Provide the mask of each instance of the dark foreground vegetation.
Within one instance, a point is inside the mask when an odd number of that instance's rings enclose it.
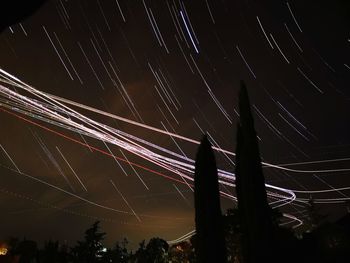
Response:
[[[115,243],[113,247],[107,248],[102,244],[106,233],[101,232],[99,228],[99,223],[95,222],[92,227],[86,230],[84,238],[74,246],[70,247],[63,243],[56,241],[47,241],[40,249],[35,241],[23,239],[9,238],[2,246],[6,244],[7,252],[6,256],[0,256],[0,262],[13,263],[24,263],[28,262],[35,263],[105,263],[109,262],[126,263],[151,263],[155,262],[159,263],[172,262],[180,263],[185,262],[202,262],[197,260],[195,255],[196,235],[189,240],[170,246],[162,238],[152,238],[148,242],[142,241],[134,252],[128,248],[128,240],[124,239]],[[348,214],[334,223],[324,223],[310,232],[306,232],[298,237],[290,230],[283,228],[278,229],[278,239],[280,243],[275,246],[270,248],[275,255],[275,262],[349,262],[350,244],[350,215]],[[224,229],[227,252],[227,262],[232,263],[237,263],[248,262],[243,259],[241,238],[242,233],[237,209],[228,210],[222,218],[222,225]],[[213,245],[215,240],[210,240]],[[260,254],[255,256],[259,258]]]
[[[11,238],[2,246],[7,248],[7,256],[0,256],[0,262],[37,263],[66,263],[70,262],[74,263],[117,262],[123,263],[132,262],[168,262],[168,256],[169,246],[165,240],[158,238],[151,238],[147,244],[143,240],[139,245],[138,249],[134,252],[128,249],[128,240],[124,238],[121,242],[116,242],[113,247],[107,248],[102,244],[106,234],[100,230],[99,222],[97,220],[90,228],[86,230],[83,240],[77,242],[76,246],[70,247],[57,241],[49,241],[45,243],[43,247],[39,249],[37,243],[31,240],[19,240],[15,238]]]
[[[237,124],[237,133],[235,166],[235,179],[237,203],[237,207],[228,211],[225,216],[221,216],[220,197],[216,164],[214,154],[206,135],[202,140],[196,158],[195,181],[196,235],[192,238],[195,255],[197,262],[218,262],[222,263],[231,262],[242,262],[247,263],[266,262],[350,262],[350,214],[348,213],[338,221],[333,223],[327,222],[326,216],[320,213],[311,196],[309,202],[305,204],[306,210],[303,225],[298,227],[296,232],[290,228],[284,228],[285,219],[279,209],[272,209],[268,204],[274,200],[267,196],[261,162],[257,136],[254,126],[254,122],[250,107],[248,93],[244,83],[242,81],[239,96],[239,110],[240,118]]]

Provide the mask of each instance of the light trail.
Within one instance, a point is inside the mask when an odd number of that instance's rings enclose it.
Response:
[[[286,2],[288,9],[294,21],[298,28],[301,33],[303,32],[298,22],[295,17],[293,12],[289,4],[289,2]]]
[[[22,24],[23,23],[19,23],[20,26],[22,30],[25,35],[25,36],[29,36],[28,35]]]
[[[18,172],[18,171],[11,168],[6,167],[0,164],[0,166],[20,175],[25,177],[56,190],[69,196],[78,199],[83,202],[96,207],[126,215],[130,216],[134,216],[135,215],[131,212],[125,211],[120,209],[116,209],[112,207],[106,206],[83,197],[66,190],[57,186],[47,182],[38,178],[22,172]],[[157,216],[145,214],[139,214],[140,217],[151,218],[156,218],[170,220],[187,220],[187,218],[175,217],[169,217]]]
[[[21,172],[20,170],[11,157],[7,152],[4,147],[0,144],[0,146],[3,151],[6,155],[13,165],[17,170],[20,174]]]
[[[150,14],[153,21],[156,29],[158,33],[160,39],[163,44],[165,49],[168,54],[170,53],[165,42],[161,33],[159,27],[155,18],[151,9],[152,8],[149,8]]]
[[[56,205],[41,201],[25,195],[2,188],[0,188],[0,192],[4,194],[10,195],[14,197],[24,199],[25,201],[29,201],[43,207],[43,208],[52,209],[71,215],[88,218],[96,221],[97,220],[110,223],[114,223],[124,225],[135,226],[139,227],[162,228],[173,228],[173,226],[168,226],[156,224],[156,225],[151,224],[143,222],[141,223],[143,224],[123,221],[119,221],[112,218],[108,218],[82,213],[77,212],[70,209],[60,207]]]
[[[184,13],[186,16],[189,23],[190,28],[192,33],[193,33],[194,38],[197,44],[199,45],[199,41],[194,29],[192,25],[192,23],[190,17],[188,13],[185,5],[183,1],[180,2],[179,0],[180,4],[180,7],[181,5],[183,12],[184,10]]]
[[[208,0],[204,0],[206,1],[206,5],[209,13],[210,15],[211,21],[212,19],[213,24],[215,24],[215,22],[211,9],[209,5]]]
[[[0,82],[0,109],[8,114],[60,136],[68,140],[89,148],[92,151],[98,152],[114,158],[120,168],[127,174],[119,162],[128,163],[138,177],[147,189],[149,188],[134,168],[139,168],[152,173],[188,186],[192,189],[194,170],[194,159],[188,158],[174,139],[178,139],[198,145],[198,141],[167,131],[165,125],[163,130],[134,121],[50,94],[42,92],[28,85],[0,68],[1,77]],[[76,107],[156,132],[169,136],[179,148],[182,154],[178,154],[160,146],[94,120],[76,111],[68,106]],[[305,194],[306,191],[293,190],[270,184],[266,184],[267,194],[273,207],[278,207],[304,201],[295,194]],[[264,169],[270,168],[277,169],[281,171],[305,174],[331,173],[350,171],[350,168],[334,169],[294,169],[289,166],[334,162],[337,160],[321,160],[321,161],[294,163],[279,165],[263,162]],[[107,152],[87,144],[85,140],[78,140],[26,118],[22,115],[66,129],[82,136],[86,136],[103,142],[108,150]],[[124,150],[171,173],[171,176],[129,161],[123,151]],[[235,187],[235,174],[218,168],[219,182],[222,186]],[[223,154],[232,162],[230,156],[235,156],[234,152],[222,149],[213,138],[214,150]],[[349,199],[346,195],[344,198],[318,198],[317,202],[329,203],[342,202]],[[124,158],[116,157],[107,144],[113,145],[119,148]],[[35,180],[62,192],[67,193],[67,191],[36,178]],[[237,199],[226,190],[221,192],[221,196],[233,200]],[[270,122],[254,104],[253,106],[265,121]],[[305,128],[293,115],[288,114],[301,128]],[[345,190],[334,187],[329,184],[328,186],[333,188],[331,192],[337,192]],[[80,184],[87,189],[78,176],[73,172]],[[59,149],[57,149],[69,167],[71,167]],[[19,93],[17,89],[30,94],[26,96]],[[300,223],[296,217],[290,216],[289,218]],[[350,158],[344,158],[336,161],[348,161]],[[277,128],[271,123],[269,124],[278,132]],[[110,208],[100,205],[100,207],[111,210]],[[119,212],[118,208],[111,211]],[[82,198],[83,202],[90,202]],[[17,166],[18,173],[22,174]],[[90,203],[95,206],[100,204]],[[69,192],[71,196],[77,196]]]
[[[59,45],[63,51],[64,54],[73,70],[79,81],[83,86],[83,82],[80,77],[76,69],[68,55],[66,51],[58,37],[56,33],[54,31],[54,35],[56,39],[59,44]]]
[[[174,1],[174,6],[173,4],[171,10],[170,10],[170,6],[168,6],[170,11],[172,14],[173,12],[173,16],[175,19],[177,26],[180,30],[181,34],[179,34],[181,40],[183,39],[188,49],[190,49],[190,46],[188,41],[186,37],[183,29],[180,23],[180,21],[178,17],[179,11],[178,12],[177,7]],[[166,1],[167,3],[169,2],[167,1]]]
[[[191,231],[183,235],[176,239],[167,241],[168,244],[171,245],[177,244],[190,239],[190,238],[196,234],[196,232],[195,230],[191,230]],[[283,216],[287,218],[291,219],[291,220],[285,223],[281,223],[280,225],[282,226],[287,224],[291,224],[294,223],[295,225],[294,224],[292,228],[296,228],[302,225],[303,224],[302,220],[301,220],[294,216],[286,213],[283,213]],[[297,223],[296,225],[295,223],[296,221]]]
[[[303,50],[297,42],[293,35],[292,34],[286,23],[284,23],[285,28],[286,26],[287,31],[295,44],[300,51],[301,52],[303,52]]]
[[[173,185],[174,187],[181,197],[182,197],[186,204],[190,206],[190,202],[188,200],[184,195],[178,188],[174,183]]]
[[[234,135],[234,125],[239,119],[236,79],[240,74],[252,83],[252,99],[256,100],[257,129],[263,128],[261,138],[257,136],[263,152],[273,154],[276,161],[272,164],[267,156],[261,156],[269,205],[274,208],[284,207],[282,211],[292,211],[292,215],[282,221],[284,225],[295,226],[304,220],[307,198],[311,193],[316,199],[316,203],[335,204],[347,202],[350,195],[350,185],[345,182],[350,170],[350,158],[346,156],[347,145],[336,145],[332,148],[322,144],[335,140],[344,141],[342,130],[336,138],[323,138],[336,126],[329,125],[314,135],[321,126],[317,122],[323,114],[337,124],[347,116],[336,109],[345,109],[348,98],[344,95],[344,85],[350,65],[342,55],[342,49],[332,50],[339,63],[330,64],[310,45],[309,36],[303,34],[302,25],[317,30],[324,28],[326,22],[312,23],[304,19],[310,5],[302,6],[287,0],[276,6],[261,9],[257,6],[235,10],[236,5],[225,1],[201,1],[167,0],[159,4],[144,0],[134,3],[119,0],[111,1],[96,0],[92,3],[58,0],[50,8],[52,16],[45,16],[43,21],[30,21],[9,28],[4,37],[4,67],[15,68],[24,76],[28,74],[46,84],[37,89],[0,69],[0,114],[7,125],[3,125],[4,140],[0,148],[4,163],[16,173],[2,171],[15,179],[10,183],[28,191],[42,188],[45,192],[36,193],[43,201],[55,195],[65,203],[74,202],[83,208],[112,214],[93,205],[51,187],[20,176],[22,171],[90,200],[93,195],[114,194],[120,207],[125,208],[132,222],[144,220],[143,216],[125,206],[121,198],[117,198],[110,184],[114,184],[127,206],[134,204],[127,194],[147,192],[147,197],[157,196],[156,189],[167,189],[181,206],[187,208],[182,199],[188,198],[189,210],[193,212],[192,200],[193,182],[195,161],[191,159],[200,141],[190,133],[207,133],[218,161],[218,173],[221,195],[228,206],[235,201],[235,166],[234,139],[226,140],[225,136]],[[334,33],[332,41],[339,47],[350,42],[349,38]],[[106,173],[125,181],[125,190],[117,180],[109,182]],[[36,61],[36,56],[46,52],[51,53],[51,59],[44,56]],[[345,157],[337,159],[326,159],[320,155]],[[310,96],[303,96],[303,88],[309,89]],[[68,155],[63,144],[75,152]],[[43,43],[35,43],[39,35],[44,39]],[[336,101],[339,107],[335,108],[328,104]],[[38,175],[25,168],[37,169]],[[96,201],[102,205],[112,200]],[[319,92],[328,96],[311,96]],[[33,136],[27,131],[34,127]],[[19,148],[22,143],[29,148]],[[104,106],[98,106],[100,98]],[[28,46],[34,47],[28,53]],[[296,80],[301,86],[294,86]],[[156,201],[169,201],[162,198]],[[281,11],[275,16],[277,8]]]
[[[106,17],[100,2],[101,1],[97,0],[97,3],[99,8],[104,20],[109,31],[111,31],[111,28]]]
[[[95,70],[87,56],[81,44],[79,43],[81,42],[77,42],[78,45],[82,53],[90,68],[99,84],[102,89],[103,91],[104,89],[104,87],[102,83]]]
[[[162,43],[159,36],[154,24],[153,20],[152,19],[149,11],[146,5],[144,0],[142,0],[146,13],[152,27],[154,34],[156,37],[158,41],[160,47],[161,46],[162,48]]]
[[[149,189],[149,188],[145,182],[141,177],[137,171],[136,171],[134,167],[130,162],[121,149],[120,150],[120,151],[122,154],[124,158],[130,166],[131,168],[134,172],[138,178],[145,187],[148,191]]]
[[[181,183],[189,184],[183,181],[161,173],[156,171],[137,164],[129,162],[126,160],[116,156],[112,154],[99,149],[88,145],[63,134],[48,128],[44,126],[24,118],[20,116],[3,109],[2,110],[19,118],[25,121],[40,127],[46,130],[54,133],[60,136],[84,146],[89,147],[94,150],[101,153],[109,156],[113,158],[116,158],[121,161],[126,162],[134,166],[145,170],[168,179]],[[145,159],[155,163],[161,167],[165,168],[179,175],[183,178],[193,181],[193,178],[182,173],[175,169],[175,170],[164,164],[156,162],[146,157]],[[230,173],[218,169],[220,178],[225,178],[231,181],[234,179]],[[289,190],[277,187],[271,186],[267,184],[266,186],[278,190],[280,190],[286,193],[291,194]],[[236,198],[230,194],[220,191],[221,195],[224,197],[235,200]],[[221,180],[218,181],[221,183],[233,187],[235,184]],[[230,176],[226,177],[228,173]],[[191,188],[192,186],[188,186]],[[194,170],[194,165],[193,168]]]
[[[258,79],[257,78],[255,74],[245,58],[242,53],[239,47],[238,46],[237,44],[236,47],[236,48],[240,56],[244,62],[250,72],[254,78],[254,79]]]
[[[180,14],[184,24],[189,37],[194,48],[197,54],[199,54],[199,50],[198,50],[197,46],[194,41],[191,33],[189,29],[185,18],[183,14],[182,10],[180,10]]]
[[[322,94],[325,93],[309,78],[298,66],[297,69],[304,78],[318,91]]]
[[[74,80],[73,76],[72,75],[68,69],[61,56],[53,42],[45,27],[46,26],[42,26],[48,38],[56,53],[65,69],[72,81],[73,80]]]
[[[213,93],[211,88],[205,78],[202,72],[199,68],[196,62],[191,54],[190,53],[190,57],[192,61],[195,66],[196,69],[204,83],[207,88],[207,90],[210,96],[216,105],[223,114],[228,121],[232,124],[232,122],[229,115],[224,108],[220,102]]]
[[[140,123],[112,114],[75,102],[39,91],[22,82],[8,73],[0,69],[0,72],[14,80],[6,78],[3,82],[8,83],[16,87],[21,88],[33,93],[35,95],[44,99],[50,103],[56,103],[55,108],[69,115],[73,115],[73,118],[78,118],[84,121],[88,121],[90,125],[96,125],[104,129],[109,128],[110,131],[115,129],[105,126],[107,125],[100,124],[92,120],[68,107],[61,103],[60,101],[70,105],[76,106],[80,108],[104,115],[105,116],[131,124],[164,134],[195,144],[200,144],[200,142],[183,136]],[[316,173],[339,172],[349,171],[350,168],[340,169],[309,170],[292,169],[272,164],[265,162],[261,163],[266,167],[299,173]],[[30,102],[28,98],[11,91],[3,86],[0,86],[0,93],[9,92],[14,96],[15,95]],[[215,147],[213,147],[214,150],[225,153],[229,155],[235,156],[235,153],[233,152]],[[84,126],[78,124],[79,129],[83,128],[84,133],[91,133],[91,130]],[[66,123],[68,121],[70,125],[75,124],[72,120],[68,120],[64,116],[63,119]],[[103,135],[99,134],[97,137],[96,133],[92,138],[107,138]],[[57,112],[50,111],[56,118],[59,117]],[[34,103],[38,108],[43,108],[43,106],[38,105]],[[116,140],[112,139],[112,143]],[[13,80],[17,81],[18,83],[14,82]],[[265,116],[265,120],[268,121],[266,118]],[[254,104],[255,109],[257,109]]]
[[[18,118],[24,121],[37,126],[47,131],[51,132],[68,140],[76,143],[91,149],[95,151],[111,157],[114,158],[114,157],[121,161],[126,162],[128,162],[127,161],[110,153],[104,151],[98,148],[91,146],[80,141],[74,139],[66,135],[53,130],[42,125],[27,119],[16,114],[0,108],[0,110],[1,110]],[[164,177],[168,179],[176,181],[176,182],[183,183],[181,180],[168,176],[159,172],[140,165],[135,163],[134,163],[129,162],[134,166],[143,169],[147,171]]]
[[[290,62],[285,55],[276,41],[272,34],[270,32],[270,35],[273,41],[280,53],[288,64],[290,64]]]
[[[287,120],[279,113],[278,115],[283,119],[281,120],[283,120],[295,131],[303,138],[307,141],[310,141],[309,138],[308,138],[303,134],[295,127]]]
[[[122,198],[127,205],[135,216],[140,223],[141,221],[141,220],[139,216],[138,216],[134,210],[130,205],[129,203],[124,196],[117,187],[113,181],[114,180],[110,180],[110,181],[114,188]]]
[[[116,3],[118,7],[118,9],[120,13],[123,20],[123,22],[127,22],[126,21],[125,17],[121,8],[118,0],[116,0]]]
[[[272,49],[274,49],[273,45],[272,44],[265,31],[265,29],[264,29],[258,16],[256,16],[258,23],[263,33],[269,44]]]
[[[83,188],[87,193],[87,189],[83,182],[81,180],[72,167],[63,154],[60,149],[56,146],[57,151],[59,152],[61,156],[64,160],[72,172]]]
[[[177,244],[181,242],[185,241],[189,239],[193,236],[195,235],[195,230],[191,230],[191,231],[178,238],[174,240],[170,240],[166,242],[170,245],[172,245]]]

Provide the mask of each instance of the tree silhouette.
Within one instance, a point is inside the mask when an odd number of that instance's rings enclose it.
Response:
[[[226,262],[226,252],[225,241],[222,226],[222,217],[220,205],[220,197],[216,164],[215,157],[210,144],[206,135],[205,135],[202,140],[197,152],[195,166],[195,170],[194,183],[195,187],[194,191],[195,207],[195,215],[196,233],[195,248],[196,260],[201,263],[210,262]]]
[[[268,262],[271,258],[270,250],[272,245],[273,225],[271,217],[271,210],[267,201],[267,196],[265,188],[265,180],[263,175],[259,150],[253,119],[251,112],[248,94],[244,83],[242,80],[239,95],[239,104],[240,120],[237,126],[236,165],[236,188],[238,203],[238,209],[240,217],[240,223],[242,234],[242,249],[244,262]]]
[[[327,216],[323,214],[319,211],[319,207],[317,207],[315,203],[314,198],[310,195],[307,205],[307,216],[305,224],[309,227],[308,231],[312,231],[318,227],[324,222],[327,217]]]
[[[163,263],[168,262],[168,252],[169,246],[166,241],[160,238],[156,237],[157,238],[151,238],[147,245],[145,245],[145,241],[143,240],[139,245],[139,247],[134,256],[132,261],[130,262],[143,263],[154,263],[152,262]]]
[[[151,238],[146,247],[147,261],[148,262],[152,262],[163,263],[168,262],[167,257],[168,250],[169,246],[165,240],[155,237],[157,238]]]
[[[139,247],[137,251],[135,253],[132,258],[132,262],[136,262],[140,263],[141,262],[146,262],[141,260],[145,260],[146,256],[146,247],[145,240],[143,240],[143,241],[139,243]]]
[[[18,254],[18,247],[20,242],[18,238],[12,236],[8,238],[6,243],[9,247],[9,249],[8,254],[13,256],[17,254]]]
[[[85,231],[85,236],[83,241],[78,241],[78,244],[72,249],[72,253],[75,260],[74,262],[78,262],[93,263],[101,261],[103,246],[101,242],[102,242],[106,233],[102,232],[99,232],[99,221],[96,221],[90,228]]]
[[[42,263],[63,263],[68,262],[69,255],[68,255],[67,251],[67,247],[64,245],[60,245],[58,241],[52,241],[50,240],[44,244],[44,248],[40,250],[39,255],[39,262]]]
[[[19,243],[17,248],[17,252],[20,256],[19,261],[19,263],[28,263],[35,262],[37,258],[38,254],[38,251],[37,244],[35,241],[29,240],[24,239]]]
[[[125,238],[121,241],[123,242],[116,242],[113,248],[112,249],[108,249],[104,255],[103,254],[102,262],[110,262],[125,263],[129,262],[130,255],[127,249],[128,240]]]
[[[191,242],[186,241],[182,241],[182,242],[172,245],[169,249],[169,261],[171,261],[173,263],[190,263],[195,262],[194,257],[194,250],[192,245]]]

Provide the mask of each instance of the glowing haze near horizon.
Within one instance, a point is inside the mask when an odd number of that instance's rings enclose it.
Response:
[[[42,240],[53,239],[66,240],[72,245],[93,221],[100,219],[109,243],[127,236],[135,247],[140,240],[158,236],[171,241],[194,229],[194,217],[192,185],[194,157],[201,135],[206,132],[215,148],[221,185],[223,211],[235,205],[234,174],[235,127],[238,120],[238,100],[239,80],[243,79],[247,84],[259,140],[270,205],[281,209],[285,215],[283,223],[296,228],[305,217],[306,201],[311,193],[323,213],[333,219],[345,213],[346,203],[350,196],[349,102],[350,62],[348,22],[338,2],[325,3],[294,1],[277,3],[273,1],[148,1],[96,0],[84,1],[52,0],[29,19],[6,30],[0,37],[1,72],[0,77],[0,169],[1,179],[0,192],[2,223],[0,229],[2,239],[11,235]]]

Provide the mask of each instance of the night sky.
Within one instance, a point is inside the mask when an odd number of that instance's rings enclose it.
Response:
[[[193,173],[193,160],[198,142],[205,131],[214,145],[229,152],[216,151],[218,166],[221,171],[222,211],[234,206],[234,155],[236,130],[239,82],[244,79],[248,87],[263,161],[278,166],[264,168],[270,204],[286,213],[284,224],[296,228],[305,217],[305,200],[311,195],[330,219],[346,213],[346,202],[350,197],[350,31],[349,3],[341,0],[326,1],[210,0],[181,1],[175,0],[50,0],[30,18],[5,30],[0,36],[0,65],[1,69],[0,96],[0,196],[1,212],[0,239],[11,235],[39,240],[58,239],[73,244],[96,219],[101,221],[109,243],[127,236],[133,246],[143,239],[159,236],[167,240],[175,239],[194,229],[193,193],[191,188]],[[36,89],[36,93],[10,83],[6,72]],[[49,93],[48,98],[37,92]]]

